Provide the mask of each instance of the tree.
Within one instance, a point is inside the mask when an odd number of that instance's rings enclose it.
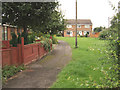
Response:
[[[48,32],[51,34],[56,34],[60,31],[61,31],[65,30],[65,26],[66,27],[64,22],[66,21],[62,18],[64,18],[64,15],[62,15],[61,11],[57,10],[59,9],[57,8],[51,13],[51,16],[49,16],[49,20],[48,18],[47,23],[42,23],[36,27],[35,26],[33,30],[36,32],[41,32],[46,34]],[[60,5],[58,3],[58,6],[57,7]]]
[[[57,10],[53,12],[51,17],[48,23],[48,25],[46,29],[47,32],[50,32],[50,34],[56,34],[60,31],[61,31],[65,30],[65,26],[63,17],[65,17],[60,13],[62,12],[58,12]]]
[[[2,14],[3,22],[1,23],[6,24],[6,23],[9,24],[14,25],[20,28],[24,28],[24,32],[25,32],[27,36],[27,28],[32,28],[33,30],[33,28],[41,26],[40,30],[41,29],[43,31],[44,31],[46,26],[45,26],[51,17],[52,14],[55,10],[58,5],[58,2],[36,2],[38,3],[34,2],[26,2],[28,3],[22,2],[5,2],[7,3],[3,3],[2,10]],[[26,39],[27,41],[27,38]]]
[[[99,27],[94,28],[94,32],[98,32],[103,31],[101,30],[106,28],[101,26]]]

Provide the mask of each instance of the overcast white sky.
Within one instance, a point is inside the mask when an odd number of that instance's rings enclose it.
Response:
[[[78,19],[91,19],[91,20],[93,24],[93,28],[96,27],[103,26],[108,27],[108,17],[110,17],[111,18],[114,14],[115,16],[115,10],[112,10],[111,6],[109,5],[109,1],[116,7],[117,10],[118,5],[118,1],[120,1],[120,0],[78,0],[76,1],[78,1]],[[65,16],[65,19],[75,19],[75,2],[76,0],[58,0],[60,2],[61,6],[60,8]]]

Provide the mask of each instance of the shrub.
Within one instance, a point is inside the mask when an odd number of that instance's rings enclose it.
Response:
[[[80,35],[80,37],[85,37],[81,35]]]
[[[88,34],[86,34],[85,37],[88,37]]]
[[[24,37],[24,43],[25,45],[28,44],[28,33],[24,31],[24,33],[23,31],[21,36]]]
[[[104,40],[112,40],[119,35],[116,34],[118,33],[116,28],[110,28],[105,30],[104,30],[100,32],[99,39]]]
[[[54,44],[58,44],[58,43],[57,39],[53,36],[52,37],[52,43]]]
[[[108,30],[104,30],[100,32],[99,39],[104,40],[106,40],[108,36]]]
[[[46,39],[47,38],[50,38],[50,34],[45,34]]]
[[[99,38],[102,39],[107,40],[107,46],[106,44],[107,50],[106,48],[107,52],[107,56],[105,58],[104,56],[103,62],[104,60],[104,65],[103,63],[104,67],[106,67],[108,63],[110,66],[108,70],[104,70],[105,78],[103,78],[104,82],[102,82],[102,86],[105,87],[110,88],[114,88],[119,87],[119,78],[118,80],[119,76],[119,70],[120,70],[119,66],[118,62],[119,64],[119,58],[118,60],[119,55],[119,51],[118,47],[120,47],[120,43],[118,39],[119,37],[118,38],[118,33],[117,22],[116,24],[112,24],[110,28],[101,32]]]
[[[15,33],[11,33],[12,37],[12,40],[10,40],[10,44],[14,47],[17,47],[18,41],[17,37]]]
[[[63,35],[59,34],[56,34],[57,37],[61,37]]]
[[[28,42],[29,44],[34,42],[35,40],[35,34],[33,33],[29,34],[28,35]]]
[[[23,71],[21,70],[25,70],[25,67],[22,65],[17,67],[15,66],[4,66],[2,70],[2,80],[4,84],[6,80],[17,73],[18,72]]]
[[[35,36],[40,37],[45,35],[41,32],[37,33],[36,31]]]
[[[48,38],[45,38],[45,40],[42,40],[41,43],[45,50],[48,51],[49,50],[50,52],[51,48],[52,40]]]

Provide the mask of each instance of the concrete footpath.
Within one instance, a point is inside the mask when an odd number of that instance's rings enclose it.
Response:
[[[67,43],[63,41],[59,41],[59,44],[54,46],[54,50],[46,56],[39,60],[28,65],[26,70],[20,73],[15,76],[14,77],[13,79],[9,80],[8,81],[3,87],[4,88],[48,88],[56,81],[57,77],[58,74],[65,65],[71,60],[72,52],[70,47]]]

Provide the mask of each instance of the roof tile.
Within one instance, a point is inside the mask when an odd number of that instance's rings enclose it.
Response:
[[[91,20],[89,19],[77,19],[77,24],[92,24]],[[76,20],[74,19],[67,19],[66,22],[68,24],[75,24],[76,22]]]

